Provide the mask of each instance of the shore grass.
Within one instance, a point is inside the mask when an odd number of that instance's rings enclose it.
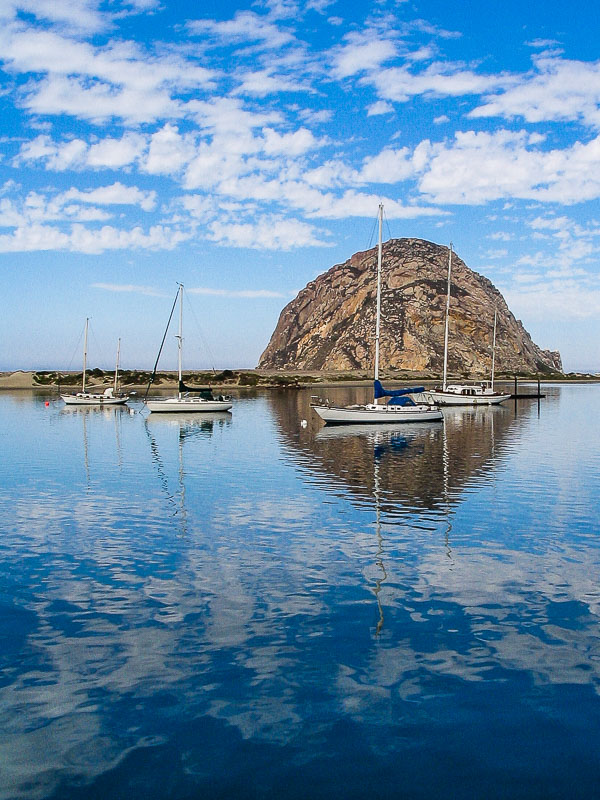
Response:
[[[195,387],[204,386],[215,388],[298,388],[317,385],[356,385],[367,384],[372,381],[371,371],[268,370],[247,369],[237,370],[226,369],[221,371],[186,371],[183,376],[184,383]],[[0,373],[0,388],[7,389],[44,388],[70,389],[80,387],[82,382],[82,373],[52,370],[26,372]],[[516,376],[518,381],[565,382],[599,381],[600,375],[591,373],[511,373],[499,372],[494,378],[499,382],[513,382]],[[430,384],[441,381],[441,376],[434,373],[392,370],[381,370],[380,379],[391,383],[401,382]],[[122,370],[119,375],[119,386],[124,389],[145,389],[151,378],[151,372],[144,370]],[[110,386],[114,379],[114,373],[96,368],[87,371],[86,384],[89,388]],[[177,387],[177,373],[170,371],[157,372],[152,384],[153,388],[168,388]],[[488,375],[472,375],[463,374],[449,376],[449,381],[479,381],[487,379]]]

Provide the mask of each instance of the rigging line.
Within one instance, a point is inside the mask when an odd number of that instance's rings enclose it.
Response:
[[[89,326],[89,336],[92,341],[92,343],[96,350],[96,352],[100,353],[100,363],[103,363],[106,367],[110,361],[104,357],[106,354],[102,352],[101,344],[100,343],[91,324]],[[91,316],[90,318],[89,318],[91,323]]]
[[[388,217],[384,208],[384,219],[387,227],[388,235],[388,239],[392,239],[392,234],[390,226]]]
[[[147,400],[148,393],[156,375],[158,364],[170,325],[176,306],[179,295],[179,287],[178,289],[173,304],[159,350],[152,373],[144,397],[144,402]]]
[[[212,366],[212,371],[216,374],[216,369],[214,363],[214,358],[210,348],[206,339],[204,335],[197,316],[193,307],[186,292],[185,297],[187,306],[190,310],[196,324],[198,331],[199,337],[203,346],[206,350],[208,354],[209,360]]]
[[[72,355],[67,368],[67,371],[70,371],[73,362],[75,358],[76,353],[80,350],[80,345],[82,340],[84,328],[80,332],[79,337],[76,344]]]
[[[374,219],[373,225],[367,246],[367,250],[371,248],[374,238],[377,227],[378,221],[378,216]]]

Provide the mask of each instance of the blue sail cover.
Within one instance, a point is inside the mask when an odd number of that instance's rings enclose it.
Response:
[[[410,394],[417,393],[425,392],[425,387],[414,387],[392,390],[386,390],[384,388],[379,380],[374,380],[374,396],[376,400],[383,397],[399,397]]]

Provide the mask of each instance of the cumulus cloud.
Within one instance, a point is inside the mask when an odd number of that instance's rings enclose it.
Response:
[[[38,21],[46,21],[73,32],[93,34],[106,30],[110,25],[109,19],[99,11],[97,2],[86,0],[5,0],[0,6],[0,18],[7,20],[13,20],[19,11],[35,16]]]
[[[278,49],[294,41],[294,35],[272,21],[268,16],[249,11],[238,11],[231,20],[224,21],[202,20],[196,20],[188,22],[187,29],[192,35],[208,35],[221,42],[236,43],[245,43],[249,42],[260,43],[265,49]]]
[[[132,186],[126,186],[117,182],[111,185],[84,191],[73,188],[64,193],[61,199],[66,200],[74,200],[85,203],[94,203],[100,205],[137,205],[145,211],[152,211],[156,205],[156,191],[144,191]]]
[[[569,204],[600,197],[600,136],[585,144],[577,142],[567,149],[544,150],[532,143],[526,131],[516,132],[501,130],[493,133],[481,132],[458,132],[453,142],[431,146],[429,159],[419,183],[420,191],[436,203],[479,204],[505,198],[531,199]]]
[[[277,250],[285,251],[304,246],[328,246],[328,242],[323,240],[312,225],[297,220],[278,217],[269,217],[253,222],[239,222],[216,220],[210,224],[210,239],[221,244],[254,249]]]
[[[367,109],[367,115],[370,116],[380,115],[392,113],[394,112],[394,107],[389,103],[385,101],[380,100],[370,105]]]
[[[392,41],[380,38],[376,30],[349,34],[346,38],[346,43],[333,51],[333,73],[336,78],[347,78],[363,72],[370,72],[377,69],[384,63],[392,59],[397,54],[396,46]]]
[[[521,77],[515,83],[498,94],[488,96],[483,103],[469,113],[472,118],[492,117],[496,116],[509,119],[520,117],[531,123],[546,121],[580,121],[597,129],[600,125],[600,61],[584,62],[564,59],[556,56],[541,55],[534,58],[534,71]]]
[[[120,139],[109,137],[95,141],[91,144],[81,139],[73,139],[66,141],[53,141],[50,136],[43,134],[23,144],[13,162],[14,166],[19,166],[27,162],[41,161],[46,169],[55,171],[80,170],[87,167],[95,169],[119,169],[130,165],[140,158],[146,146],[146,138],[140,134],[126,133]]]
[[[0,252],[64,251],[97,254],[112,250],[171,250],[191,237],[190,233],[159,225],[151,227],[146,231],[137,226],[131,229],[116,228],[112,226],[91,229],[79,224],[73,225],[68,232],[46,223],[17,228],[13,233],[0,235]]]
[[[176,173],[192,160],[195,152],[195,144],[192,136],[182,136],[175,125],[167,124],[151,136],[148,152],[142,166],[143,170],[152,174],[171,174]]]
[[[208,88],[213,85],[214,73],[173,53],[151,54],[134,42],[116,42],[100,47],[53,32],[13,25],[5,28],[0,34],[0,43],[6,68],[14,73],[32,76],[22,91],[22,106],[32,113],[46,115],[65,114],[98,122],[116,117],[135,124],[159,119],[180,117],[183,113],[181,101],[174,96],[176,92],[198,88]]]
[[[504,86],[510,80],[505,76],[479,74],[456,64],[437,62],[420,71],[405,66],[382,68],[374,71],[361,79],[362,84],[374,86],[380,99],[404,103],[414,96],[449,97],[457,97],[480,94],[499,86]]]

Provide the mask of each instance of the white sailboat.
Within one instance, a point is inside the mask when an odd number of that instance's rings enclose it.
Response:
[[[221,412],[230,410],[233,404],[231,398],[222,396],[214,397],[209,389],[192,389],[184,385],[182,378],[183,313],[183,285],[179,284],[178,296],[179,300],[179,331],[177,336],[178,344],[178,394],[174,397],[146,399],[146,406],[150,412],[160,413]]]
[[[449,252],[444,347],[443,380],[442,386],[425,392],[424,398],[428,403],[445,406],[467,405],[471,406],[482,405],[496,405],[510,398],[511,395],[494,391],[495,354],[497,311],[494,311],[494,318],[491,381],[486,381],[476,384],[447,384],[447,377],[449,318],[451,287],[452,249],[452,243],[450,243]]]
[[[310,405],[326,424],[360,424],[438,421],[444,419],[441,411],[432,405],[415,403],[411,395],[424,392],[424,387],[413,387],[396,390],[385,390],[379,380],[379,355],[381,302],[383,205],[379,204],[379,225],[376,322],[374,380],[374,402],[363,405],[337,406],[318,400]],[[386,405],[376,402],[383,397],[390,397]]]
[[[118,341],[116,365],[115,370],[114,387],[109,387],[102,393],[86,392],[87,348],[88,338],[89,318],[86,318],[84,337],[82,386],[81,392],[66,394],[61,394],[61,398],[67,405],[90,406],[112,406],[125,404],[128,399],[128,395],[117,393],[118,373],[120,349],[120,338]]]

